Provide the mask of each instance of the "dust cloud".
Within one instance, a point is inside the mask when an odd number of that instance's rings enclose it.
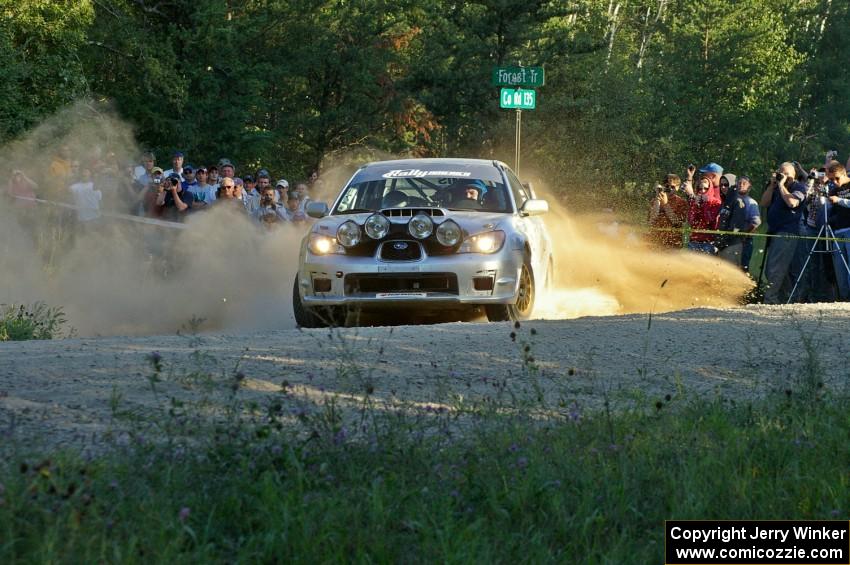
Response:
[[[240,211],[223,204],[188,217],[183,230],[115,217],[102,217],[91,226],[78,223],[74,210],[0,197],[0,304],[41,302],[62,307],[79,336],[169,333],[195,325],[199,329],[261,330],[295,327],[291,312],[291,297],[303,229],[285,224],[270,231],[260,228]],[[138,162],[140,152],[133,141],[132,131],[107,108],[84,101],[54,116],[20,140],[0,149],[0,187],[5,194],[7,181],[14,170],[21,170],[38,185],[36,195],[53,201],[70,202],[67,185],[54,183],[50,171],[57,155],[63,154],[86,168],[94,168],[117,179],[126,172],[126,164]],[[108,178],[96,187],[103,190],[103,211],[128,212],[119,182],[110,183]]]
[[[572,215],[550,198],[550,212],[544,218],[554,246],[555,274],[552,291],[539,294],[534,316],[549,319],[564,319],[584,316],[673,311],[696,307],[731,307],[741,304],[741,299],[754,285],[749,277],[728,262],[702,254],[684,250],[660,250],[647,245],[639,232],[620,222],[613,214],[593,215]]]

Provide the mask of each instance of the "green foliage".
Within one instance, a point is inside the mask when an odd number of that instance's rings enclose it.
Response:
[[[0,341],[46,340],[58,338],[63,336],[63,327],[67,321],[63,309],[59,307],[51,307],[42,302],[37,302],[29,306],[21,305],[0,305]]]
[[[4,531],[0,560],[6,563],[63,560],[86,562],[263,561],[310,562],[323,561],[415,562],[498,561],[651,563],[662,558],[664,519],[793,519],[837,519],[847,514],[848,480],[845,398],[799,397],[795,394],[758,402],[661,400],[653,408],[610,416],[577,413],[572,421],[542,425],[522,420],[507,421],[451,441],[409,433],[382,433],[369,443],[339,439],[283,440],[261,425],[251,437],[222,433],[212,442],[180,446],[152,443],[137,435],[133,445],[90,461],[71,454],[43,458],[5,457],[0,464],[0,531]]]
[[[114,100],[120,113],[135,127],[141,145],[164,154],[177,148],[188,152],[190,161],[210,163],[225,155],[249,170],[261,164],[289,177],[305,175],[327,158],[368,147],[391,154],[481,156],[512,161],[514,113],[499,110],[497,88],[490,85],[490,68],[499,64],[544,65],[548,83],[539,90],[538,109],[524,114],[524,168],[561,187],[587,188],[589,176],[601,177],[613,197],[634,194],[666,171],[679,171],[689,162],[717,161],[737,172],[760,176],[782,158],[817,163],[825,149],[845,149],[850,143],[850,79],[841,71],[850,53],[842,32],[850,23],[850,8],[846,2],[771,0],[580,0],[568,3],[543,0],[405,1],[257,0],[230,3],[224,0],[106,0],[98,1],[0,0],[0,75],[7,87],[0,95],[0,142],[17,136],[47,114],[81,95]]]

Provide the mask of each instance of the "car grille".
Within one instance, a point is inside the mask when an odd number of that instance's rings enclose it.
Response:
[[[420,244],[415,241],[398,240],[394,241],[387,241],[381,246],[380,253],[380,259],[387,261],[415,261],[421,259],[422,255],[422,250]]]
[[[350,295],[365,293],[398,292],[436,292],[457,295],[458,291],[457,275],[450,273],[392,273],[390,274],[352,274],[346,275],[344,280],[345,294]]]

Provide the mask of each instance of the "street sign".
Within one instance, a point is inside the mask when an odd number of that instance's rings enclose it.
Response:
[[[536,105],[536,91],[525,89],[502,88],[500,95],[500,107],[509,109],[530,110],[535,109]]]
[[[492,84],[495,86],[510,86],[539,87],[543,86],[545,81],[544,67],[494,67],[492,71]]]

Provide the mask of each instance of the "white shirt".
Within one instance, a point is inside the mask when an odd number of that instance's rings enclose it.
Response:
[[[94,220],[100,217],[100,203],[102,199],[102,192],[99,190],[94,190],[92,182],[79,182],[71,185],[69,188],[74,198],[75,205],[77,206],[77,214],[79,222],[85,222]]]

